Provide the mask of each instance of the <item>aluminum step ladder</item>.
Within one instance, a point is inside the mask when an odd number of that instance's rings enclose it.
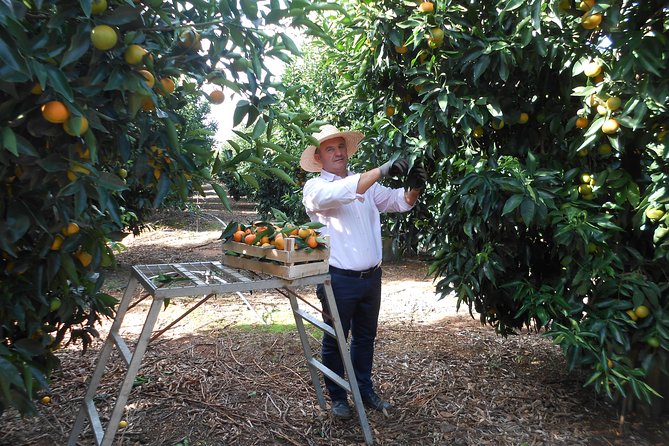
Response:
[[[326,404],[320,384],[319,371],[339,386],[351,394],[367,446],[373,444],[373,436],[370,428],[350,357],[350,353],[338,313],[329,275],[328,274],[323,282],[329,309],[333,311],[334,315],[322,313],[324,317],[332,320],[332,327],[300,308],[298,299],[312,306],[307,301],[296,293],[292,287],[277,290],[289,299],[307,363],[320,407],[325,410]],[[313,354],[309,343],[304,320],[323,331],[324,335],[331,336],[336,340],[345,370],[345,377],[343,378],[327,367]]]
[[[366,444],[371,446],[374,442],[353,369],[348,348],[337,313],[329,273],[290,280],[276,277],[264,278],[250,278],[235,269],[227,267],[217,261],[187,263],[143,265],[133,266],[130,278],[108,335],[99,354],[95,369],[89,380],[84,398],[68,440],[68,446],[75,446],[87,420],[89,420],[96,446],[111,446],[117,431],[136,376],[149,343],[214,295],[219,294],[247,292],[257,290],[275,289],[289,298],[299,336],[320,407],[325,410],[326,404],[320,382],[319,371],[351,393]],[[113,350],[118,351],[120,357],[126,365],[125,374],[108,421],[104,427],[94,400]],[[345,380],[338,376],[314,357],[307,336],[304,320],[322,330],[325,335],[336,337],[346,372]],[[296,287],[308,286],[323,284],[330,307],[335,313],[332,317],[333,328],[300,308],[298,300],[309,303],[295,292]],[[148,297],[153,299],[133,351],[120,333],[124,317],[129,309]],[[160,312],[166,299],[190,296],[204,296],[193,306],[157,333],[152,334]],[[139,285],[145,290],[144,296],[130,305]]]

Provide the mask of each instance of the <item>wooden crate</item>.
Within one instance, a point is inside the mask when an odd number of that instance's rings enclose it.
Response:
[[[290,238],[285,238],[286,250],[281,250],[271,247],[262,247],[231,241],[224,242],[222,246],[224,254],[222,261],[226,266],[267,274],[291,280],[309,276],[327,273],[329,269],[329,248],[316,250],[294,250],[294,241]],[[239,256],[227,254],[226,251],[240,254]]]

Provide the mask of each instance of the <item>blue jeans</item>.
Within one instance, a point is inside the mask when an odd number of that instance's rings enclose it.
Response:
[[[370,277],[362,279],[342,275],[331,272],[331,283],[343,331],[346,339],[351,332],[350,355],[360,393],[364,395],[373,392],[372,371],[374,348],[374,343],[377,332],[381,298],[381,283],[382,271],[379,267]],[[343,378],[345,371],[341,356],[335,339],[324,333],[322,343],[322,353],[321,360],[324,365]],[[328,378],[324,376],[325,385],[332,400],[347,399],[347,392]],[[318,285],[317,294],[322,304],[324,312],[330,314],[323,285]],[[332,322],[326,318],[326,322],[332,326]]]

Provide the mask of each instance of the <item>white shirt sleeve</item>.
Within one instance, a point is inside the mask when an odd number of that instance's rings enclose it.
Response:
[[[406,202],[403,188],[394,189],[375,183],[370,190],[374,198],[373,199],[380,213],[395,212],[406,212],[412,209],[414,207]]]
[[[354,174],[335,181],[328,181],[319,176],[308,180],[303,189],[303,202],[307,212],[315,212],[335,208],[352,202],[357,199],[361,199],[362,195],[356,193],[357,186],[360,178],[360,174]]]

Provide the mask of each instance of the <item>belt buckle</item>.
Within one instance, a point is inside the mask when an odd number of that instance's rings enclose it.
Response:
[[[363,271],[360,272],[360,274],[359,278],[362,279],[369,277],[379,266],[380,265],[377,265],[367,270]]]

